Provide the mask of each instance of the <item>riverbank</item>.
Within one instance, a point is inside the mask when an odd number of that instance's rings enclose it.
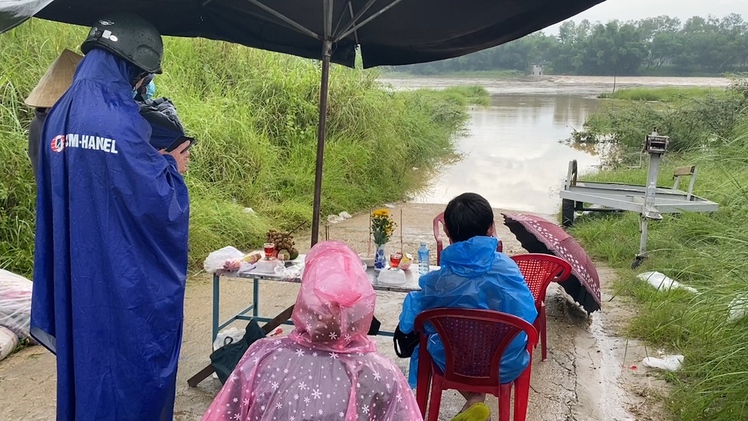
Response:
[[[656,124],[661,134],[671,135],[671,151],[665,155],[658,182],[660,186],[672,186],[673,168],[696,164],[698,173],[693,194],[718,202],[721,208],[713,214],[696,214],[666,215],[662,221],[649,224],[648,258],[636,271],[629,267],[639,243],[638,216],[632,213],[580,219],[571,231],[592,255],[613,267],[621,279],[616,285],[617,295],[633,298],[639,305],[626,331],[632,337],[644,340],[652,349],[685,356],[682,369],[673,373],[664,373],[660,377],[672,385],[673,393],[665,399],[672,419],[688,421],[727,421],[748,419],[748,384],[744,381],[748,366],[748,325],[744,297],[748,297],[748,277],[743,269],[748,258],[748,180],[748,116],[745,106],[734,106],[736,102],[745,101],[745,83],[737,82],[735,90],[721,97],[689,99],[665,105],[639,103],[627,105],[626,111],[604,111],[598,118],[598,128],[622,142],[626,134],[631,146]],[[588,180],[643,184],[646,179],[646,158],[642,169],[623,166],[584,177]],[[657,291],[635,275],[647,271],[658,271],[695,290]]]
[[[602,93],[613,92],[613,88],[619,89],[634,87],[707,87],[724,88],[730,85],[730,79],[722,77],[623,77],[547,75],[541,76],[525,76],[518,78],[474,78],[437,77],[401,78],[385,77],[384,74],[379,80],[400,89],[413,89],[423,87],[428,87],[440,89],[452,86],[471,85],[477,84],[483,87],[492,95],[553,95],[596,96]]]

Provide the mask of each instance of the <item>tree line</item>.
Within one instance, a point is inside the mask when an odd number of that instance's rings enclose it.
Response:
[[[723,18],[694,16],[685,21],[667,16],[659,16],[636,21],[626,21],[612,20],[605,23],[584,20],[580,22],[566,21],[560,26],[558,35],[549,35],[542,32],[537,32],[500,46],[457,58],[422,64],[397,67],[393,70],[425,75],[434,74],[507,70],[530,72],[534,65],[542,65],[544,74],[606,75],[710,75],[748,71],[748,25],[739,14],[731,14]]]

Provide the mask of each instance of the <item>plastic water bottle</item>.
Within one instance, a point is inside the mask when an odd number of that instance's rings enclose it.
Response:
[[[650,182],[650,183],[646,190],[645,205],[646,208],[650,208],[654,206],[655,202],[656,190],[656,186],[654,182]]]
[[[425,242],[421,242],[420,248],[418,250],[419,270],[419,274],[425,274],[429,272],[429,250]]]

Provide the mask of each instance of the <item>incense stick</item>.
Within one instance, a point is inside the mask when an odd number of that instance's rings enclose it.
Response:
[[[403,229],[404,231],[403,222],[403,208],[401,208],[400,211],[400,238],[401,248],[400,252],[403,253],[404,253],[403,246]]]
[[[370,208],[369,217],[369,222],[368,227],[369,225],[369,232],[367,248],[367,257],[371,257],[371,252],[372,232],[372,214],[373,210],[371,209]]]

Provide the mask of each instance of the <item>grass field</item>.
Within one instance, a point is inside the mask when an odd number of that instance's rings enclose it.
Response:
[[[174,100],[187,131],[200,140],[193,149],[190,170],[186,177],[191,196],[190,268],[199,269],[208,253],[229,244],[241,249],[260,246],[269,227],[309,229],[311,221],[317,134],[320,67],[318,62],[208,40],[166,38],[165,43],[164,74],[156,77],[157,94]],[[466,104],[487,103],[488,93],[481,88],[468,87],[445,91],[392,92],[377,83],[378,72],[332,66],[322,200],[323,215],[345,211],[352,213],[378,204],[398,200],[422,187],[434,165],[453,156],[453,140],[461,133],[467,120]],[[27,128],[32,112],[22,102],[63,48],[77,49],[86,34],[86,28],[34,20],[2,35],[0,47],[0,266],[28,276],[32,270],[35,204],[35,185],[26,153]],[[251,207],[256,213],[244,212]]]
[[[691,213],[665,216],[664,220],[649,224],[648,259],[635,271],[629,267],[638,249],[639,237],[638,215],[631,213],[579,219],[572,232],[592,255],[617,269],[621,276],[617,293],[635,296],[640,305],[629,327],[630,334],[647,341],[653,348],[685,355],[685,364],[680,372],[663,374],[674,386],[674,394],[666,401],[675,420],[699,420],[728,421],[748,419],[748,317],[735,321],[728,321],[730,312],[740,310],[734,305],[742,300],[748,305],[748,206],[748,119],[743,108],[733,108],[729,116],[723,102],[696,97],[704,106],[703,113],[693,113],[686,102],[680,102],[666,112],[691,116],[691,122],[684,118],[671,121],[672,130],[661,131],[682,142],[680,134],[695,126],[704,130],[699,142],[692,144],[683,143],[678,152],[666,153],[658,185],[672,186],[672,170],[678,166],[695,164],[699,170],[694,193],[719,203],[720,210],[712,214]],[[677,290],[658,292],[635,275],[644,271],[658,271],[686,285],[697,289],[698,293]],[[586,178],[591,180],[646,184],[646,161],[643,169],[629,169],[622,166],[615,170],[602,172]],[[646,118],[653,109],[629,104],[627,109],[633,119],[607,120],[611,131],[634,131],[631,120]],[[642,140],[649,127],[642,126],[638,135]],[[721,126],[708,126],[719,118]]]

